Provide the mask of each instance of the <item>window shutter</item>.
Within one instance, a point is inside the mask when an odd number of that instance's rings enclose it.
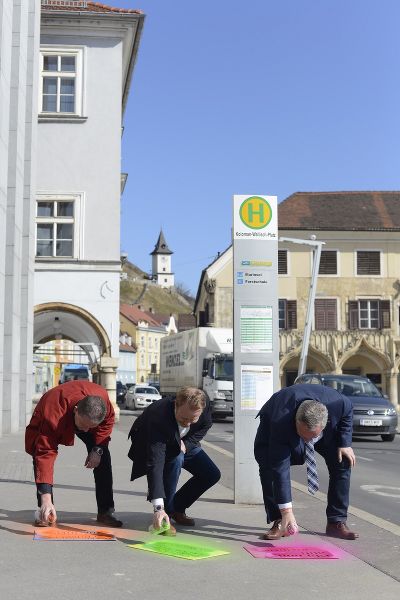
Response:
[[[328,250],[326,251],[322,251],[321,254],[319,269],[319,274],[324,275],[337,275],[337,251]]]
[[[287,328],[290,329],[297,329],[297,301],[295,300],[287,300]]]
[[[379,302],[380,326],[381,329],[386,328],[390,328],[391,324],[390,315],[390,301],[388,300],[382,300]]]
[[[357,275],[380,275],[380,251],[357,251]]]
[[[315,330],[337,330],[337,301],[334,299],[315,299]]]
[[[287,250],[278,250],[278,274],[287,274],[288,270],[287,259]]]
[[[358,301],[349,301],[348,304],[348,313],[349,325],[349,329],[358,329]]]

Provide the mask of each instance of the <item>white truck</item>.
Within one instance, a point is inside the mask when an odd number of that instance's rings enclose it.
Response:
[[[181,387],[190,386],[202,389],[210,399],[213,416],[222,418],[233,415],[233,329],[223,328],[200,327],[162,338],[160,349],[160,391],[163,396],[174,396]]]

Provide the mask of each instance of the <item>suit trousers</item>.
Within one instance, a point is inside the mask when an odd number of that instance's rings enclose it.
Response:
[[[315,444],[315,449],[324,459],[328,469],[329,475],[329,482],[326,513],[328,522],[334,523],[346,521],[349,502],[351,468],[349,462],[345,457],[340,464],[337,455],[337,448],[334,444],[324,447],[323,438]],[[269,523],[281,518],[281,514],[279,508],[274,499],[273,478],[273,474],[269,463],[267,446],[262,446],[255,449],[255,456],[259,466],[259,473],[263,494],[263,498],[267,516],[267,522]]]
[[[100,463],[93,471],[95,483],[95,489],[98,513],[104,513],[114,509],[113,490],[113,484],[111,458],[110,452],[108,446],[102,446],[103,452]],[[94,438],[91,432],[81,432],[79,431],[74,434],[81,439],[86,446],[88,455],[95,445]],[[41,507],[41,495],[37,492],[38,506]],[[35,470],[35,460],[33,457],[34,468]],[[52,494],[52,503],[53,501],[53,491]]]
[[[179,512],[184,513],[186,509],[192,505],[202,494],[218,482],[221,475],[218,468],[201,447],[197,446],[185,453],[181,452],[176,458],[166,461],[164,468],[163,477],[164,487],[166,496],[165,501],[165,509],[168,515],[174,512]],[[193,475],[176,493],[179,478],[182,468]]]

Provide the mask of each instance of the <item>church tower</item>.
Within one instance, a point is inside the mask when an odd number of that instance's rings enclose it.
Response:
[[[162,287],[169,288],[174,286],[174,274],[171,270],[171,256],[173,253],[168,247],[162,229],[161,230],[156,244],[152,254],[152,278]]]

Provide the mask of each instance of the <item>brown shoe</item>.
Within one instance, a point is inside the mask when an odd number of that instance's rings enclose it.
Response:
[[[328,522],[326,528],[326,535],[332,537],[340,539],[350,540],[354,540],[358,538],[359,534],[350,530],[347,526],[345,522]]]
[[[170,515],[170,517],[178,524],[184,526],[193,526],[195,525],[195,521],[194,519],[189,517],[183,512],[183,513],[179,512],[175,512]]]
[[[170,523],[170,525],[169,529],[166,530],[159,534],[159,535],[166,536],[176,536],[176,530],[174,526]]]
[[[282,537],[286,537],[285,534],[282,529],[281,524],[281,519],[279,519],[274,521],[273,525],[270,530],[263,534],[262,539],[267,540],[277,540],[281,538]]]

